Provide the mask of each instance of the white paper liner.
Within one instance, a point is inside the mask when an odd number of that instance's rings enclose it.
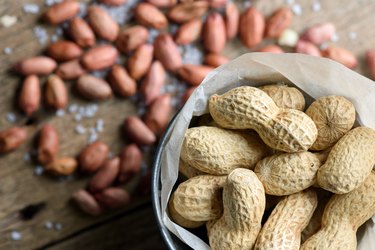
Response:
[[[335,94],[348,98],[356,107],[358,124],[375,129],[375,82],[331,60],[299,54],[248,53],[218,68],[209,74],[193,94],[179,113],[161,159],[161,181],[162,185],[161,194],[162,218],[167,228],[184,242],[194,249],[210,249],[208,245],[199,238],[171,221],[166,212],[167,203],[172,189],[178,178],[179,154],[183,138],[192,116],[199,116],[207,112],[207,101],[210,96],[215,93],[221,94],[235,87],[243,85],[259,86],[283,81],[296,86],[315,99],[323,96]],[[358,234],[358,250],[375,249],[375,229],[374,222],[370,219]]]

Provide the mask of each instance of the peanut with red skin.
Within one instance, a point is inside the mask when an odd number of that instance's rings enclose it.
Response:
[[[119,65],[114,65],[108,75],[108,80],[111,85],[112,89],[118,94],[121,96],[126,97],[132,96],[136,93],[137,87],[136,81],[132,78],[130,76],[125,68]]]
[[[80,76],[76,84],[76,88],[79,94],[86,98],[90,100],[104,100],[109,99],[112,95],[112,91],[108,83],[100,78],[94,77],[95,76],[85,74],[85,75]]]
[[[154,50],[153,45],[148,44],[144,44],[140,46],[134,51],[134,52],[128,59],[127,66],[129,73],[129,74],[133,79],[138,80],[139,80],[148,72],[152,62]]]
[[[193,86],[197,86],[198,85],[202,82],[209,72],[211,72],[214,68],[210,66],[200,65],[186,64],[184,65],[178,69],[177,73],[180,78],[184,80],[188,83]]]
[[[57,175],[66,176],[71,174],[76,170],[78,166],[78,162],[74,158],[70,157],[57,157],[59,158],[54,158],[54,160],[49,163],[45,166],[45,169],[49,172],[55,175]]]
[[[217,53],[221,52],[224,48],[226,43],[226,33],[224,20],[222,16],[218,13],[211,13],[207,18],[204,24],[203,31],[202,36],[203,34],[203,44],[206,50],[213,53]]]
[[[148,29],[140,25],[136,25],[126,29],[120,33],[116,41],[116,46],[121,52],[126,53],[127,53],[134,50],[140,46],[142,44],[146,43],[147,40],[149,35]]]
[[[282,7],[275,11],[272,15],[267,21],[266,28],[265,36],[269,38],[275,38],[279,37],[284,30],[289,26],[292,20],[292,13],[290,9],[285,7]]]
[[[18,102],[19,106],[24,113],[29,117],[35,112],[39,109],[40,104],[41,94],[40,85],[38,77],[35,75],[28,75],[24,80],[19,97],[18,98]]]
[[[180,3],[174,6],[168,11],[167,15],[170,20],[177,23],[184,23],[193,19],[198,18],[199,18],[204,15],[207,11],[209,6],[207,1],[196,1],[192,2]]]
[[[161,62],[166,70],[173,72],[176,72],[182,65],[182,59],[176,44],[174,42],[172,38],[169,34],[161,34],[155,39],[154,46],[154,50],[155,58]]]
[[[90,49],[84,53],[81,59],[81,62],[85,69],[89,70],[89,71],[105,69],[114,65],[118,57],[118,51],[113,46],[109,45],[99,45]]]
[[[59,24],[74,17],[79,11],[80,10],[80,6],[78,2],[74,1],[63,1],[63,2],[55,4],[44,13],[43,18],[43,19],[49,23],[54,25]]]
[[[27,137],[27,132],[25,128],[19,127],[14,127],[7,129],[0,132],[0,153],[7,153],[17,149],[18,148],[26,141]]]
[[[238,33],[239,27],[240,13],[237,7],[233,2],[230,2],[226,5],[225,10],[225,17],[226,35],[228,40],[232,39],[236,37]]]
[[[134,15],[137,21],[141,24],[145,26],[157,29],[163,29],[168,25],[168,21],[164,14],[156,7],[154,5],[147,3],[142,2],[137,5],[134,10]]]
[[[82,171],[92,173],[92,172],[96,172],[103,164],[107,158],[109,150],[109,149],[108,145],[101,141],[95,141],[95,142],[91,144],[86,146],[81,152],[78,158],[79,164]]]
[[[171,112],[172,111],[171,98],[170,94],[164,94],[159,96],[150,104],[150,105],[147,111],[146,112],[144,119],[145,124],[149,127],[152,132],[157,135],[161,135],[164,131],[168,124]]]
[[[265,29],[265,21],[263,16],[256,8],[252,7],[250,7],[243,12],[240,17],[239,32],[240,38],[242,42],[245,46],[249,48],[253,48],[257,46],[262,40]]]
[[[95,45],[96,41],[95,35],[93,31],[89,25],[82,19],[77,17],[73,19],[72,19],[69,26],[69,33],[72,38],[79,46],[84,47],[90,47],[94,45]]]
[[[105,189],[111,186],[115,180],[119,172],[120,166],[120,158],[118,157],[114,157],[116,158],[106,160],[100,168],[92,178],[89,183],[89,190],[94,193]]]
[[[114,209],[117,208],[123,207],[130,203],[131,199],[130,195],[127,191],[120,188],[115,187],[111,187],[107,189],[106,189],[99,193],[95,194],[95,197],[98,202],[105,207]]]
[[[175,37],[175,41],[177,44],[184,45],[189,44],[199,39],[201,34],[203,24],[201,19],[194,19],[181,25],[177,31]]]
[[[14,68],[17,72],[27,76],[30,75],[47,75],[53,72],[57,66],[57,65],[56,61],[49,57],[43,56],[34,56],[36,57],[27,58],[20,61],[16,64],[15,63]]]
[[[142,95],[146,105],[148,105],[154,101],[160,94],[161,88],[163,87],[166,75],[165,72],[164,68],[160,62],[158,61],[154,61],[151,65],[149,70],[142,82],[140,89],[140,92]]]
[[[55,109],[62,109],[67,105],[68,101],[68,93],[65,84],[59,76],[55,75],[50,75],[47,80],[47,82],[45,88],[45,100],[48,106],[49,106]]]
[[[142,153],[138,146],[135,144],[131,144],[126,146],[122,149],[122,150],[120,154],[120,169],[119,176],[118,178],[120,182],[125,182],[130,179],[135,175],[139,173],[141,168],[142,158]]]
[[[40,131],[37,151],[37,155],[38,161],[42,164],[48,164],[53,161],[56,157],[58,152],[59,146],[59,140],[58,133],[55,127],[54,127],[50,124],[45,124]]]
[[[103,209],[95,199],[92,195],[85,190],[82,189],[77,191],[72,195],[72,198],[79,207],[86,213],[94,216],[99,215],[103,212]]]
[[[119,32],[119,26],[115,20],[103,9],[98,6],[90,6],[88,9],[88,18],[90,25],[98,37],[102,38],[111,42],[115,41],[117,39]]]
[[[50,45],[47,49],[47,54],[52,58],[59,62],[72,60],[77,58],[81,56],[83,53],[82,49],[75,43],[69,41],[65,41],[61,40],[63,41],[58,41]]]
[[[149,145],[153,144],[156,140],[156,136],[155,135],[146,125],[142,120],[135,116],[131,116],[127,117],[124,123],[124,132],[127,137],[138,145]]]

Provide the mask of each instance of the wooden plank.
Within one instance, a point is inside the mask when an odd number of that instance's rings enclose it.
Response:
[[[99,223],[104,222],[124,211],[117,211],[95,218],[83,214],[70,204],[69,198],[72,192],[86,185],[87,178],[79,176],[72,180],[63,181],[45,176],[34,176],[33,171],[36,163],[23,161],[23,156],[31,149],[35,136],[36,131],[47,121],[56,126],[61,136],[61,147],[60,154],[75,156],[87,142],[87,135],[77,135],[74,131],[75,122],[73,115],[69,113],[62,117],[56,117],[52,111],[42,110],[36,116],[35,122],[27,126],[30,133],[30,140],[16,152],[0,157],[0,249],[23,249],[37,248],[68,237]],[[42,7],[44,1],[40,0],[31,1],[27,0],[12,1],[0,0],[0,16],[6,15],[16,15],[20,21],[11,28],[0,28],[0,130],[12,125],[6,120],[6,114],[11,111],[16,113],[19,117],[17,124],[25,124],[26,120],[18,112],[15,101],[21,81],[20,77],[9,72],[10,66],[21,58],[40,54],[45,47],[39,44],[35,38],[32,30],[35,24],[45,27],[51,33],[55,28],[43,25],[38,21],[39,15],[22,13],[22,4],[33,2]],[[363,0],[359,1],[341,0],[321,1],[321,12],[313,12],[311,8],[312,2],[307,0],[294,1],[301,5],[303,12],[302,16],[295,16],[292,27],[300,32],[307,26],[325,21],[330,21],[336,24],[339,38],[337,44],[353,51],[361,61],[356,71],[367,74],[363,61],[363,57],[365,50],[373,47],[375,43],[375,31],[372,27],[374,20],[375,2]],[[85,119],[80,123],[86,127],[93,127],[97,118],[105,119],[105,131],[99,137],[109,144],[112,152],[116,153],[127,142],[122,137],[120,127],[125,117],[131,114],[137,114],[137,108],[132,101],[117,98],[98,104],[99,110],[95,118]],[[28,205],[41,202],[47,202],[47,207],[32,220],[24,222],[14,219],[18,211]],[[285,0],[251,2],[266,15],[285,3]],[[242,46],[238,39],[228,44],[225,50],[225,54],[233,58],[243,53],[251,51]],[[133,221],[133,217],[146,219],[138,222],[147,227],[155,227],[149,219],[153,216],[149,207],[144,216],[138,217],[137,213],[124,217],[124,221]],[[62,231],[46,230],[43,225],[47,221],[58,222],[62,224]],[[104,241],[111,236],[112,231],[108,229],[94,235],[95,241]],[[69,247],[78,244],[82,238],[89,239],[89,231],[70,239]],[[81,105],[91,104],[71,93],[69,102]],[[19,241],[12,241],[9,234],[14,230],[21,232],[23,238]],[[126,210],[143,203],[149,199],[140,197]],[[1,52],[6,47],[12,47],[14,52],[10,55],[6,55]],[[140,236],[142,232],[141,227],[136,231],[139,243],[146,243],[139,239],[148,238]],[[146,232],[151,242],[159,236],[152,234],[151,230]],[[356,32],[358,39],[350,39],[349,32]],[[111,238],[120,245],[121,238],[119,233],[116,239]],[[118,222],[126,229],[132,232],[132,228]],[[273,41],[264,41],[264,45]],[[70,89],[74,83],[68,83]],[[95,249],[95,244],[91,246]]]
[[[116,218],[103,225],[99,226],[81,234],[74,238],[65,241],[55,246],[48,247],[47,249],[53,250],[74,249],[106,249],[149,250],[149,249],[160,250],[166,249],[166,247],[157,228],[150,202],[145,206],[137,208],[137,211],[132,211],[132,214],[127,214],[121,218]]]

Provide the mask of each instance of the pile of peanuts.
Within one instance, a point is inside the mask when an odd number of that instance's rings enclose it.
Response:
[[[354,105],[345,97],[333,95],[317,98],[305,111],[305,100],[303,95],[298,89],[282,84],[275,84],[258,87],[243,86],[232,89],[221,95],[213,94],[208,101],[209,114],[199,117],[186,132],[181,148],[179,169],[182,182],[178,184],[168,203],[168,212],[171,219],[180,226],[191,229],[206,226],[211,249],[316,249],[356,249],[357,244],[356,235],[357,229],[375,214],[375,173],[372,169],[375,163],[375,130],[362,126],[354,127],[356,113]]]
[[[68,92],[64,81],[76,80],[75,89],[82,98],[93,101],[104,101],[112,97],[114,92],[121,97],[132,97],[139,91],[147,108],[146,114],[142,118],[135,116],[127,117],[124,123],[124,130],[127,137],[132,143],[124,148],[117,158],[107,160],[109,147],[99,140],[81,151],[78,161],[72,156],[58,156],[58,132],[48,123],[40,130],[37,159],[48,171],[57,175],[69,175],[76,171],[79,165],[82,172],[97,173],[90,183],[89,192],[81,189],[74,197],[78,204],[90,214],[98,214],[106,207],[117,207],[128,203],[129,195],[125,190],[116,187],[112,187],[113,183],[124,182],[130,178],[121,176],[132,176],[139,171],[142,159],[141,146],[155,144],[167,125],[173,108],[171,104],[171,94],[160,94],[166,79],[167,72],[187,82],[189,86],[184,96],[184,102],[211,70],[230,60],[221,53],[227,42],[239,36],[244,46],[253,50],[278,53],[284,52],[281,46],[274,45],[258,48],[263,38],[278,39],[280,45],[295,48],[295,52],[328,57],[338,61],[351,68],[356,66],[357,60],[348,50],[336,47],[329,47],[321,51],[317,46],[332,38],[335,32],[333,24],[325,23],[314,26],[306,30],[299,40],[288,27],[292,20],[292,12],[284,7],[278,9],[267,19],[254,7],[248,8],[241,13],[234,3],[223,0],[188,1],[166,0],[149,0],[137,4],[133,11],[135,24],[121,30],[119,25],[104,9],[97,5],[90,5],[85,19],[77,17],[81,5],[73,0],[65,0],[49,8],[43,15],[43,20],[50,25],[59,25],[68,22],[67,34],[68,40],[60,40],[48,46],[45,56],[37,56],[20,60],[13,69],[25,77],[18,98],[19,109],[29,118],[40,109],[42,97],[47,107],[55,110],[64,109],[68,104]],[[13,127],[0,132],[0,153],[6,153],[16,149],[28,139],[27,130],[22,127]],[[205,51],[204,65],[183,64],[178,46],[201,41]],[[375,75],[375,52],[371,50],[368,54],[368,61],[373,75]],[[101,0],[100,3],[112,6],[126,5],[126,0]],[[105,80],[89,74],[94,71],[110,69]],[[147,43],[151,33],[149,29],[155,29],[161,31],[152,44]],[[170,23],[178,24],[179,27],[174,37],[166,31]],[[48,76],[43,93],[41,93],[40,83],[43,76]],[[127,58],[125,67],[117,63],[121,55]],[[95,160],[95,167],[87,166],[90,156]],[[100,182],[99,189],[94,182]],[[105,40],[105,44],[97,40]]]

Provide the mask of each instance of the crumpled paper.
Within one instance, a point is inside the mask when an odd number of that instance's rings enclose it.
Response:
[[[283,82],[301,89],[305,94],[307,105],[314,99],[328,95],[340,95],[345,97],[353,103],[357,112],[357,120],[359,124],[375,129],[375,82],[351,70],[340,64],[328,59],[297,54],[248,53],[216,69],[210,73],[196,90],[179,113],[163,153],[161,163],[161,181],[162,185],[161,194],[162,218],[167,228],[185,243],[194,249],[210,249],[208,245],[199,238],[171,221],[166,212],[168,200],[172,189],[177,180],[178,175],[179,157],[183,137],[192,117],[208,113],[207,104],[208,97],[215,93],[221,94],[235,87],[246,85],[257,86],[279,82]],[[375,216],[370,220],[358,231],[358,250],[375,249]]]

